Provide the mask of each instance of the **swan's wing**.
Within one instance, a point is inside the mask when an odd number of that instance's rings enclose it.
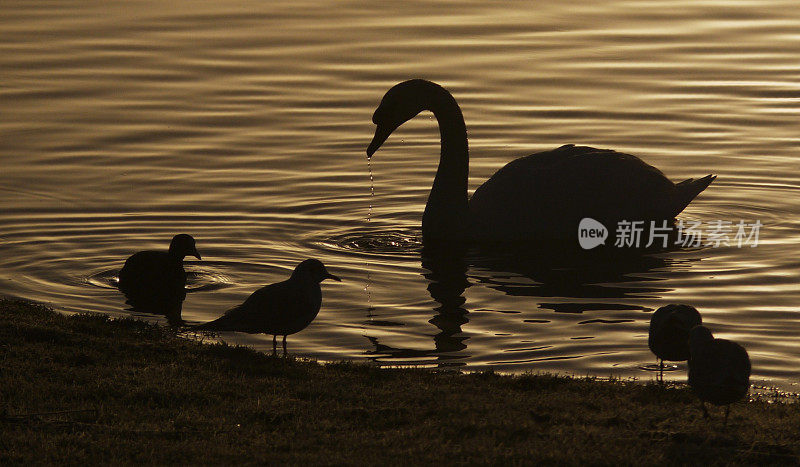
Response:
[[[484,184],[501,182],[506,188],[514,181],[517,187],[537,190],[534,186],[547,187],[557,193],[573,193],[574,197],[587,200],[601,196],[616,195],[620,198],[626,198],[644,191],[654,194],[671,194],[675,185],[658,169],[644,162],[635,156],[611,150],[579,146],[567,145],[554,150],[534,154],[514,160],[501,169]]]
[[[634,156],[610,150],[568,145],[553,150],[526,156],[511,162],[496,173],[476,190],[470,202],[470,209],[480,228],[489,229],[502,226],[525,237],[545,233],[552,235],[575,235],[579,221],[586,216],[601,221],[613,232],[619,220],[642,220],[673,219],[675,192],[675,185],[659,170]]]

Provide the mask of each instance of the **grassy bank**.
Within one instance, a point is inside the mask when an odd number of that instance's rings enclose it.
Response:
[[[737,404],[726,428],[718,416],[709,422],[703,419],[695,397],[685,388],[545,376],[508,377],[491,374],[466,375],[415,370],[382,370],[359,364],[325,365],[270,357],[244,348],[203,344],[178,338],[169,329],[133,320],[110,320],[101,316],[62,316],[38,305],[0,300],[0,464],[37,462],[102,463],[238,463],[245,462],[337,464],[504,463],[554,462],[559,463],[800,463],[800,406],[762,403]]]

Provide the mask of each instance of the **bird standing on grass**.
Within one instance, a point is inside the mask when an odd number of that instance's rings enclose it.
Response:
[[[689,336],[691,328],[702,324],[702,318],[699,312],[690,305],[670,304],[660,308],[653,313],[650,322],[648,344],[649,348],[659,359],[660,378],[663,382],[664,360],[671,361],[685,361],[689,359]]]
[[[229,310],[221,317],[213,321],[193,327],[197,330],[220,331],[236,331],[250,333],[263,333],[273,335],[273,354],[276,353],[278,335],[283,336],[283,351],[286,356],[286,336],[303,330],[314,320],[320,309],[322,300],[320,283],[325,279],[342,280],[338,277],[329,273],[323,263],[315,259],[309,259],[302,262],[297,266],[289,279],[263,287],[252,294],[241,304]]]
[[[747,395],[750,384],[751,365],[747,351],[737,343],[728,340],[714,338],[709,329],[703,326],[696,326],[690,331],[689,345],[690,351],[688,381],[691,388],[701,400],[704,417],[709,417],[705,403],[709,402],[718,406],[727,405],[725,415],[725,423],[727,423],[731,404],[740,400]]]

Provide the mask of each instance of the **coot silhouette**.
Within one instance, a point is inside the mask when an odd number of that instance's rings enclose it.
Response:
[[[137,252],[127,259],[119,274],[119,288],[126,296],[129,302],[137,311],[166,315],[171,324],[180,324],[180,313],[182,302],[185,297],[186,272],[183,267],[183,257],[190,255],[202,259],[196,248],[194,237],[187,234],[180,234],[173,237],[168,251],[145,251]]]
[[[606,149],[569,145],[519,158],[507,164],[476,190],[470,200],[467,195],[469,163],[467,133],[461,110],[452,95],[440,85],[421,79],[413,79],[395,85],[384,96],[373,116],[373,123],[377,125],[374,137],[367,149],[367,156],[371,157],[398,127],[424,110],[430,110],[438,121],[441,138],[441,154],[438,168],[422,218],[423,239],[428,242],[471,241],[501,241],[571,240],[575,238],[580,219],[589,217],[601,222],[611,229],[620,221],[671,221],[701,192],[716,178],[711,175],[674,184],[660,171],[634,156]]]
[[[650,322],[648,344],[650,349],[660,360],[661,377],[663,380],[663,361],[685,361],[689,359],[689,334],[692,328],[702,324],[702,316],[693,306],[677,304],[670,304],[660,308],[653,313]]]
[[[276,351],[278,334],[283,336],[283,351],[286,356],[286,336],[303,330],[314,320],[320,309],[322,300],[320,283],[325,279],[342,280],[329,272],[320,260],[307,259],[297,266],[289,279],[258,289],[241,304],[229,310],[219,319],[193,327],[197,330],[222,331],[236,331],[250,333],[263,333],[273,335],[273,355]]]
[[[688,381],[694,393],[700,398],[705,418],[710,417],[704,403],[708,402],[719,406],[726,405],[725,424],[727,421],[731,404],[742,399],[747,395],[750,384],[751,364],[747,351],[737,343],[728,340],[714,338],[709,329],[704,326],[695,326],[690,332],[689,345],[690,351]]]

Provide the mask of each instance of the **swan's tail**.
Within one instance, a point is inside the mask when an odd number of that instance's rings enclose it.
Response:
[[[681,212],[690,204],[692,200],[708,187],[716,178],[716,175],[708,175],[699,179],[688,179],[676,184],[676,199],[673,205],[674,207],[673,218]]]

